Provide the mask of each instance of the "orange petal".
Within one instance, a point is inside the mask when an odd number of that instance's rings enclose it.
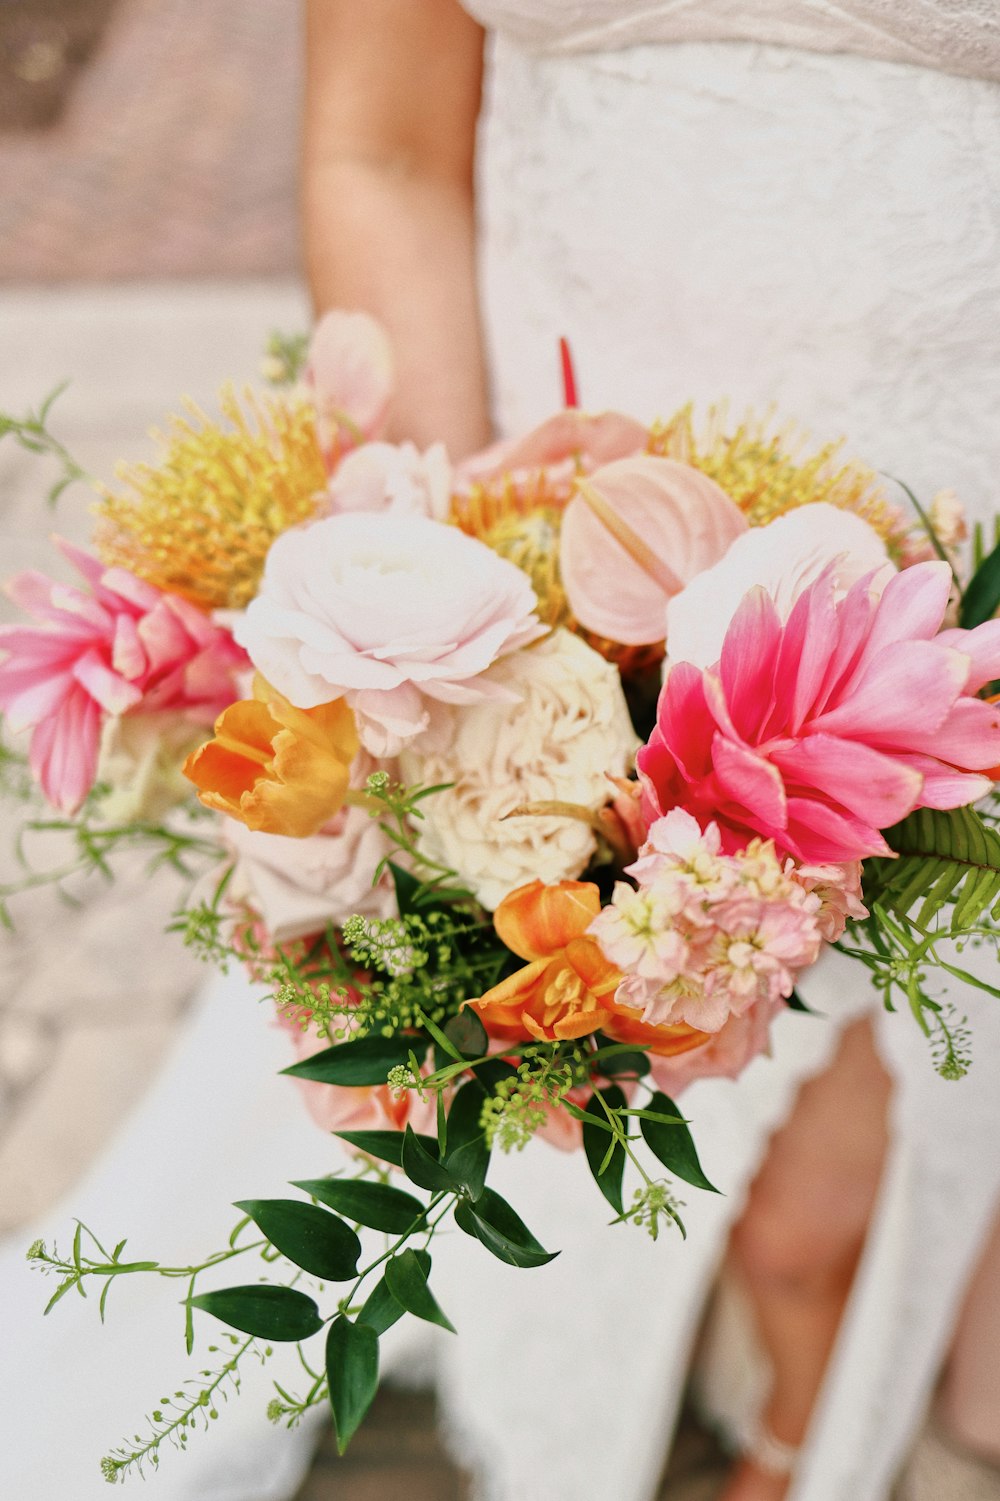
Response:
[[[594,997],[600,999],[613,993],[621,982],[622,974],[606,957],[595,939],[589,936],[572,939],[566,947],[564,957]]]
[[[718,1034],[707,1033],[693,1028],[684,1023],[674,1025],[656,1026],[642,1022],[640,1013],[630,1008],[614,1006],[603,1028],[604,1032],[615,1041],[648,1047],[653,1053],[664,1056],[671,1056],[689,1051],[705,1045]]]
[[[600,909],[599,887],[591,883],[565,881],[549,886],[537,880],[518,888],[503,899],[494,914],[494,925],[499,937],[520,958],[535,960],[554,956],[574,938],[582,936]]]

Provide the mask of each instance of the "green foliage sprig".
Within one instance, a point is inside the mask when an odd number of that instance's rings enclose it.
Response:
[[[94,486],[95,482],[85,469],[77,463],[69,451],[47,426],[52,406],[68,386],[64,381],[45,398],[37,412],[30,412],[22,419],[0,411],[0,441],[11,436],[19,446],[33,455],[55,459],[61,473],[48,492],[47,500],[50,507],[55,505],[64,491],[73,483],[84,482]]]

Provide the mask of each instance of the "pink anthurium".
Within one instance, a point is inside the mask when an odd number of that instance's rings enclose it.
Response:
[[[749,525],[737,505],[707,475],[674,460],[641,454],[606,464],[578,482],[564,516],[560,544],[560,570],[571,608],[581,624],[603,636],[630,646],[661,641],[666,633],[666,605],[695,576],[718,561]]]

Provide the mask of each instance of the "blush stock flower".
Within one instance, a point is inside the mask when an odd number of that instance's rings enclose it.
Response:
[[[507,700],[511,694],[481,676],[496,659],[538,638],[545,630],[534,614],[535,594],[522,571],[458,529],[418,515],[346,513],[283,534],[270,550],[260,591],[235,630],[258,670],[297,707],[308,709],[343,695],[356,713],[363,744],[375,756],[393,755],[428,726],[430,701],[460,704]]]
[[[707,671],[682,661],[670,667],[658,705],[657,727],[637,758],[649,822],[675,807],[685,808],[703,824],[715,818],[730,850],[757,834],[774,841],[780,850],[807,864],[850,861],[889,851],[881,832],[920,806],[945,809],[972,803],[990,790],[991,779],[983,773],[1000,761],[1000,708],[973,695],[1000,672],[1000,622],[991,621],[972,630],[942,630],[952,579],[946,563],[921,563],[886,579],[885,570],[863,576],[840,598],[832,565],[797,597],[784,624],[768,591],[755,587],[743,598],[727,630],[718,662]]]
[[[0,705],[13,731],[32,729],[29,764],[48,801],[69,815],[76,812],[94,783],[102,728],[110,718],[123,715],[169,713],[194,725],[209,723],[234,694],[234,676],[246,663],[228,634],[188,601],[166,593],[121,568],[106,568],[84,551],[57,537],[56,545],[85,581],[86,589],[65,585],[32,570],[18,575],[8,585],[9,596],[40,623],[0,627],[0,646],[8,653],[0,665]]]
[[[649,842],[630,871],[638,888],[617,882],[610,905],[597,916],[588,931],[597,937],[606,955],[624,972],[615,1001],[641,1012],[643,1023],[654,1025],[684,1023],[703,1032],[719,1033],[732,1015],[740,1016],[762,1001],[770,1006],[791,995],[797,972],[817,959],[822,941],[821,896],[797,881],[794,866],[781,864],[771,845],[757,839],[735,854],[724,854],[719,828],[711,822],[704,831],[690,814],[677,808],[653,825]]]

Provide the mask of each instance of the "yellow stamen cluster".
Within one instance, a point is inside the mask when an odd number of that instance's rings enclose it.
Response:
[[[119,566],[164,589],[181,595],[203,608],[242,608],[255,596],[269,547],[280,533],[315,516],[323,501],[327,475],[313,408],[304,402],[256,397],[246,390],[239,401],[230,387],[220,394],[220,409],[229,426],[219,425],[190,402],[185,404],[187,416],[172,416],[167,434],[153,433],[163,452],[160,464],[123,466],[116,472],[124,487],[120,494],[106,490],[97,508],[96,548],[105,565]]]
[[[704,432],[696,434],[690,404],[666,421],[655,423],[650,433],[649,452],[692,465],[712,479],[742,508],[752,526],[764,525],[790,510],[810,503],[825,502],[860,515],[884,540],[895,559],[904,554],[912,527],[902,510],[888,501],[883,484],[875,472],[859,463],[841,461],[842,441],[827,444],[810,454],[803,455],[804,437],[791,428],[772,430],[768,418],[749,415],[741,422],[732,424],[725,406],[710,408]]]

